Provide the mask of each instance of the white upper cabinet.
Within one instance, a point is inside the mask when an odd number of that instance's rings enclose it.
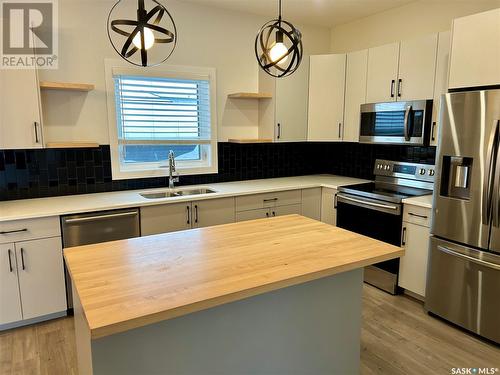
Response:
[[[345,82],[346,66],[346,54],[332,54],[328,55],[318,55],[310,57],[309,83],[308,139],[310,141],[341,141],[343,137],[344,107]]]
[[[430,138],[430,145],[437,145],[438,141],[439,127],[439,115],[441,100],[441,96],[447,92],[448,82],[448,72],[451,38],[451,34],[450,30],[445,32],[440,32],[438,38],[438,46],[436,66],[436,70],[434,92],[434,97],[432,121],[432,130]]]
[[[359,142],[360,116],[360,106],[366,102],[367,67],[368,63],[368,50],[364,50],[353,52],[347,54],[347,59],[345,97],[344,127],[343,140],[347,142]]]
[[[272,98],[259,101],[259,138],[264,138],[271,139],[276,142],[290,142],[305,141],[307,137],[307,103],[308,81],[308,61],[304,60],[299,69],[290,76],[283,78],[274,78],[260,70],[259,73],[259,92],[272,93]]]
[[[367,86],[366,103],[387,102],[396,100],[396,86],[398,74],[399,58],[399,53],[400,43],[392,43],[377,47],[370,48],[368,54]]]
[[[400,48],[399,67],[399,72],[397,86],[397,101],[433,99],[434,95],[434,86],[438,40],[438,34],[425,35],[426,36],[401,42]]]
[[[43,141],[40,99],[40,92],[36,69],[12,69],[8,70],[0,70],[0,149],[22,149],[43,148]]]
[[[438,35],[432,34],[426,36],[369,49],[368,59],[367,90],[366,103],[397,101],[432,99],[434,95],[434,88]]]
[[[450,62],[449,89],[496,85],[500,85],[500,8],[493,10],[460,18],[454,20],[452,30],[452,42]]]

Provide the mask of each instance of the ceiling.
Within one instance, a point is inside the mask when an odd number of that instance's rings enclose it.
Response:
[[[345,23],[393,8],[407,4],[415,0],[283,0],[283,16],[284,18],[296,23],[329,27]],[[277,12],[277,0],[183,0],[188,2],[259,15],[266,16],[272,18],[276,16]]]

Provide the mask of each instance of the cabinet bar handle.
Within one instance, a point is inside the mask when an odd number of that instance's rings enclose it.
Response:
[[[390,97],[393,98],[394,98],[394,92],[395,84],[395,80],[391,80],[391,89],[390,93],[391,91]]]
[[[39,143],[38,130],[38,122],[35,121],[34,124],[35,141],[35,143]]]
[[[277,125],[278,130],[277,139],[280,139],[281,137],[281,125],[279,122]]]
[[[21,254],[22,270],[25,270],[24,252],[24,250],[22,247],[20,250]]]
[[[434,122],[436,121],[432,122],[431,135],[431,140],[434,141],[435,141],[435,134],[436,122]]]
[[[409,212],[407,213],[411,216],[418,217],[424,219],[428,219],[428,216],[424,215],[416,214]]]
[[[266,212],[266,217],[269,217],[269,212]]]
[[[273,217],[277,216],[276,215],[275,211],[273,211],[272,214]]]
[[[403,246],[406,245],[406,229],[407,231],[406,227],[403,227],[402,240],[402,244]]]
[[[8,249],[8,256],[9,266],[9,270],[12,274],[13,270],[11,256],[11,251],[12,250]]]
[[[334,209],[337,209],[337,194],[335,194],[334,197],[333,206],[334,204]]]
[[[263,202],[271,202],[278,201],[278,198],[273,198],[269,199],[264,199]]]
[[[342,135],[341,133],[342,123],[339,123],[339,129],[338,138],[341,139]]]
[[[397,92],[398,97],[401,97],[402,95],[402,79],[398,79],[398,90],[397,88],[398,94]]]
[[[4,231],[0,232],[0,235],[3,235],[17,233],[22,232],[26,232],[29,230],[26,228],[22,228],[24,229],[12,230],[8,231]]]
[[[199,206],[195,205],[195,223],[198,223],[198,207]]]
[[[190,224],[190,208],[191,207],[187,206],[187,224]]]

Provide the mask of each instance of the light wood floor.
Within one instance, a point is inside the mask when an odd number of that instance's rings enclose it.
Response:
[[[365,285],[363,303],[363,325],[361,351],[363,375],[376,374],[390,375],[395,374],[414,375],[431,374],[450,374],[453,367],[500,367],[500,348],[484,342],[435,318],[428,316],[424,311],[421,303],[404,296],[394,297],[369,286]],[[0,375],[18,374],[69,375],[77,375],[72,318],[65,318],[28,327],[0,333]]]

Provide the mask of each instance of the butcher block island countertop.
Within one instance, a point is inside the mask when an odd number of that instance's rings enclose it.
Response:
[[[298,215],[290,215],[211,227],[65,249],[64,255],[88,325],[91,339],[100,338],[268,292],[356,269],[382,261],[402,256],[405,252],[400,248]]]

